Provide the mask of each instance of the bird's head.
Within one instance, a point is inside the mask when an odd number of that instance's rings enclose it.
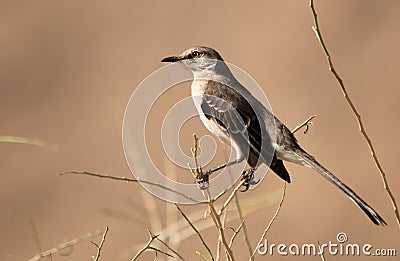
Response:
[[[207,47],[194,47],[185,51],[181,54],[177,56],[173,56],[167,57],[161,60],[161,62],[181,62],[188,69],[196,75],[197,74],[202,72],[213,71],[215,70],[218,63],[218,61],[223,61],[223,60],[219,53],[215,50],[211,48]]]

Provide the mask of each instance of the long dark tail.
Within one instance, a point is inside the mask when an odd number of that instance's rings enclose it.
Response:
[[[333,174],[326,169],[320,164],[310,155],[306,152],[301,149],[300,150],[296,150],[296,154],[303,160],[305,164],[314,169],[326,179],[337,187],[347,195],[370,219],[374,224],[383,226],[387,224],[380,215],[370,206],[362,199],[350,188],[346,185]]]

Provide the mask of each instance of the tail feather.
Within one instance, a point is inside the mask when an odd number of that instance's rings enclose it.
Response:
[[[291,182],[289,173],[288,172],[284,165],[283,161],[276,158],[276,156],[274,156],[270,165],[270,168],[281,178],[285,181],[289,183]]]
[[[374,224],[379,225],[383,225],[381,226],[387,225],[381,216],[370,206],[362,199],[349,187],[340,180],[333,174],[316,161],[313,157],[303,150],[301,148],[295,152],[302,160],[305,165],[310,167],[317,171],[321,175],[331,183],[333,184],[346,194],[370,219]]]

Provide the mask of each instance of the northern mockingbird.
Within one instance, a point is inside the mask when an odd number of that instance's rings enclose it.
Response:
[[[201,120],[207,129],[216,136],[224,143],[232,146],[236,152],[236,160],[220,166],[207,173],[208,174],[223,167],[238,163],[246,159],[252,170],[243,172],[247,179],[251,179],[253,171],[261,164],[266,164],[282,179],[290,183],[290,176],[284,165],[283,160],[313,168],[317,172],[347,195],[370,219],[375,225],[387,225],[382,217],[350,188],[324,167],[312,156],[300,147],[291,131],[278,119],[242,85],[238,82],[229,69],[218,52],[208,47],[195,47],[184,51],[181,55],[164,58],[161,62],[180,62],[192,73],[194,77],[191,87],[191,91],[194,103],[199,113]],[[249,180],[246,185],[252,184]]]

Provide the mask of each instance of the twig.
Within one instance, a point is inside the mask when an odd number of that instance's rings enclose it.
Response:
[[[155,237],[150,236],[149,240],[148,241],[145,246],[140,249],[132,259],[132,260],[136,260],[144,251],[148,249],[153,241],[154,241]]]
[[[107,225],[106,228],[103,234],[102,239],[98,247],[97,253],[95,258],[94,261],[98,261],[100,257],[101,251],[102,248],[106,238],[107,234],[109,230],[109,228]]]
[[[203,192],[206,196],[208,206],[210,211],[210,215],[217,229],[219,234],[219,238],[224,246],[229,261],[234,261],[233,251],[232,250],[229,246],[226,240],[224,229],[221,222],[220,215],[219,216],[211,199],[208,188],[207,190],[203,190]]]
[[[159,242],[172,252],[178,257],[182,260],[184,260],[184,259],[178,252],[174,250],[166,243],[158,237],[155,239]]]
[[[287,183],[285,181],[282,194],[282,198],[274,215],[270,221],[268,225],[264,231],[258,243],[256,248],[254,250],[252,254],[252,255],[249,260],[252,260],[257,251],[258,246],[260,245],[265,237],[271,226],[273,222],[274,222],[278,215],[282,205],[283,204],[286,192],[286,185]]]
[[[309,125],[313,125],[312,121],[310,121],[316,117],[316,115],[312,115],[314,116],[311,116],[301,124],[294,128],[292,131],[293,134],[299,130],[303,127],[307,127],[306,128],[303,133],[306,134],[307,134],[309,129]]]
[[[322,260],[322,261],[326,261],[325,258],[324,253],[321,248],[320,243],[318,240],[319,253]]]
[[[240,204],[238,198],[238,197],[235,193],[234,200],[235,198],[235,203],[238,213],[240,220],[241,223],[243,223],[243,237],[249,252],[249,254],[252,254],[252,249],[249,238],[247,230],[247,227],[245,221]],[[251,260],[254,260],[254,257],[251,257]]]
[[[233,236],[232,236],[230,241],[229,244],[230,248],[232,246],[233,242],[237,235],[239,233],[243,226],[245,222],[244,219],[239,226],[234,232]]]
[[[217,229],[219,236],[219,241],[220,239],[223,245],[224,245],[228,260],[233,261],[235,260],[233,254],[232,250],[229,246],[227,242],[225,237],[224,230],[220,217],[216,210],[208,188],[204,189],[206,190],[202,190],[202,192],[206,199],[208,207],[209,207],[210,215]],[[195,165],[195,169],[191,168],[192,174],[193,174],[198,178],[203,178],[203,172],[201,167],[198,162],[197,158],[198,144],[198,140],[197,136],[193,133],[194,140],[194,144],[192,149],[191,147],[192,156],[194,160]]]
[[[314,32],[322,47],[328,62],[329,69],[336,79],[340,86],[345,99],[350,107],[357,120],[359,127],[359,129],[368,145],[371,154],[374,162],[380,173],[381,178],[385,189],[390,199],[396,216],[397,222],[400,228],[400,216],[395,198],[389,187],[385,172],[379,161],[371,140],[365,129],[359,113],[356,107],[350,98],[346,88],[342,79],[335,69],[332,62],[330,54],[325,44],[319,27],[316,10],[315,9],[313,0],[311,0],[309,5],[311,9],[314,21],[314,25],[312,28]]]
[[[243,205],[242,209],[244,216],[258,211],[266,206],[271,206],[276,205],[279,203],[281,196],[281,190],[275,190],[271,192],[269,197],[261,196],[255,196],[244,199],[240,201]],[[160,237],[164,240],[184,240],[194,234],[193,230],[182,217],[175,222],[170,224],[161,231],[160,232]],[[199,232],[201,232],[215,225],[211,222],[207,222],[204,218],[204,210],[199,209],[189,214],[188,217],[194,225],[195,225]],[[224,211],[228,213],[226,222],[231,222],[237,220],[241,222],[239,219],[239,215],[233,215],[237,213],[237,208],[226,208]],[[215,201],[214,202],[217,209],[221,208],[222,204],[217,205]]]
[[[230,196],[226,202],[225,201],[226,206],[227,206],[230,201],[232,200],[232,195],[235,200],[235,203],[236,207],[243,231],[243,238],[245,242],[250,255],[252,254],[252,249],[247,231],[247,229],[245,221],[240,204],[238,199],[237,192],[242,185],[244,184],[245,180],[241,180]],[[228,244],[230,248],[231,246],[234,238],[231,238],[230,244]],[[225,208],[224,206],[220,209]],[[230,172],[230,169],[227,170]]]
[[[153,235],[150,230],[148,230],[149,236],[149,240],[143,248],[139,250],[136,254],[131,260],[132,261],[137,260],[137,258],[147,250],[152,250],[156,252],[156,256],[158,252],[170,257],[174,257],[172,255],[161,250],[151,246],[152,242],[160,235]]]
[[[214,261],[214,258],[210,249],[203,238],[200,233],[188,218],[185,214],[176,203],[175,205],[178,210],[183,217],[188,223],[192,228],[198,236],[203,245],[207,250],[212,260]]]
[[[222,244],[221,240],[217,240],[217,244],[216,257],[216,261],[220,261],[221,257],[221,252]]]
[[[132,182],[141,183],[155,186],[166,190],[186,198],[186,199],[190,200],[194,202],[198,202],[198,201],[187,195],[178,191],[176,191],[170,188],[157,183],[152,182],[144,180],[136,179],[132,179],[124,177],[119,177],[108,175],[107,175],[85,171],[68,171],[70,172],[60,173],[61,176],[66,175],[72,174],[77,175],[83,175],[94,176],[94,177],[110,179],[121,181]]]
[[[57,151],[57,147],[54,145],[49,144],[40,140],[27,137],[13,136],[0,136],[0,142],[19,143],[24,144],[28,144],[32,145],[37,146],[55,151],[56,149]]]
[[[102,234],[102,232],[100,231],[94,231],[96,232],[88,233],[81,237],[73,239],[69,241],[58,245],[50,249],[37,254],[33,257],[28,260],[31,261],[37,261],[41,259],[43,257],[51,256],[53,254],[60,251],[60,250],[71,247],[76,244],[80,243],[80,242],[88,240],[94,237],[96,237]]]
[[[222,244],[221,240],[218,240],[217,243],[217,251],[216,260],[219,261],[220,259]],[[227,215],[228,211],[224,211],[223,213],[222,222],[222,226],[225,227]],[[217,215],[221,215],[220,213]]]
[[[228,205],[236,195],[236,194],[243,185],[243,184],[245,181],[246,180],[241,180],[239,183],[232,192],[229,196],[227,200],[226,200],[221,208],[218,212],[218,215],[221,215],[222,213]]]
[[[157,254],[160,253],[161,253],[169,257],[175,258],[174,257],[174,256],[157,248],[150,246],[149,245],[148,249],[151,250],[155,251],[156,258],[153,260],[157,260]]]
[[[197,254],[201,257],[206,261],[210,261],[209,260],[205,255],[198,251],[196,251],[196,255]]]
[[[198,148],[198,139],[196,135],[197,134],[193,134],[194,141],[194,145],[191,149],[191,150],[195,164],[195,169],[197,173],[203,175],[202,168],[198,162],[197,156]],[[202,177],[197,177],[200,178]]]

